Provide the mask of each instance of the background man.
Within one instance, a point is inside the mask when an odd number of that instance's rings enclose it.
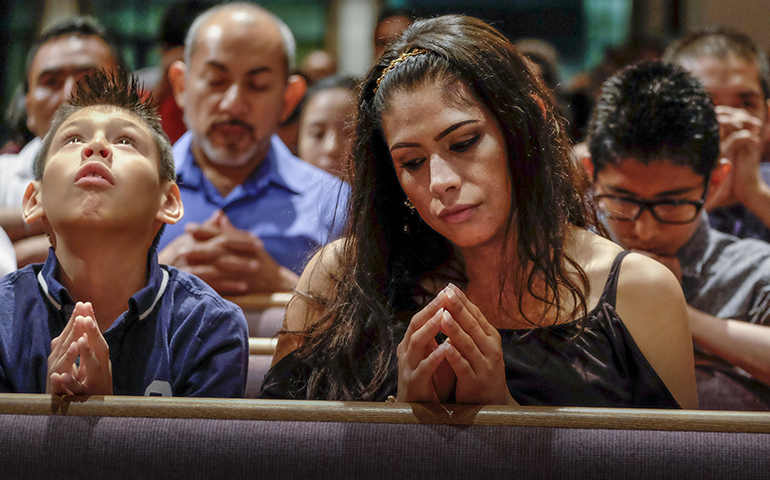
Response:
[[[188,131],[174,146],[179,184],[185,208],[185,223],[168,227],[161,243],[160,261],[196,274],[221,293],[238,294],[261,291],[288,291],[294,286],[310,252],[327,242],[341,224],[341,216],[336,214],[338,198],[343,213],[348,190],[342,182],[293,156],[275,134],[279,125],[292,111],[304,94],[305,83],[292,75],[295,42],[289,28],[273,14],[253,4],[233,3],[214,7],[197,18],[188,32],[185,47],[185,61],[171,64],[169,75],[177,102],[183,110]]]
[[[56,109],[72,95],[77,81],[86,75],[102,68],[107,69],[126,68],[120,52],[109,40],[104,29],[92,18],[78,16],[65,19],[53,25],[36,40],[28,54],[26,92],[25,98],[29,129],[37,136],[17,154],[0,156],[0,224],[15,243],[16,254],[19,266],[46,260],[49,245],[41,223],[29,226],[24,223],[21,214],[22,199],[27,186],[34,178],[32,170],[34,159],[49,128]]]
[[[733,167],[718,194],[710,196],[707,206],[711,223],[717,229],[743,238],[752,237],[770,241],[770,163],[762,164],[762,154],[770,141],[770,70],[765,53],[745,34],[722,27],[718,27],[693,33],[671,44],[665,52],[664,60],[679,65],[698,79],[708,91],[714,101],[720,126],[721,142],[721,155],[732,163]]]

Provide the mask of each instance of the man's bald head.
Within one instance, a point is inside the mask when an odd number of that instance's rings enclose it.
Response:
[[[225,15],[239,14],[243,16],[243,21],[265,17],[270,18],[277,28],[282,39],[285,59],[285,69],[287,78],[294,71],[295,65],[296,45],[294,37],[288,26],[279,18],[271,12],[257,5],[244,2],[235,2],[214,6],[197,17],[191,26],[186,37],[184,59],[185,63],[189,65],[197,47],[201,28],[207,25],[218,16]]]

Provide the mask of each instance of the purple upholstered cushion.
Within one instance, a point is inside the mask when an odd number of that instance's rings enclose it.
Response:
[[[0,415],[0,466],[4,478],[272,478],[392,478],[396,479],[507,478],[519,479],[534,478],[614,479],[685,478],[766,478],[770,469],[770,434],[603,430],[525,427],[417,425],[176,419]]]

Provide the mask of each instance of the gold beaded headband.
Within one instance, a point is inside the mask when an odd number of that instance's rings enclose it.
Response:
[[[399,57],[390,62],[387,68],[384,69],[381,74],[377,80],[374,90],[375,95],[379,88],[380,84],[385,76],[398,65],[410,57],[416,56],[422,54],[429,53],[429,51],[425,49],[419,48],[415,48],[410,51],[402,53]]]

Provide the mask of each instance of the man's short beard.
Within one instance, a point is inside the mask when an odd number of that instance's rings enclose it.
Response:
[[[245,151],[239,154],[233,154],[225,147],[217,147],[212,144],[205,133],[201,134],[197,133],[192,127],[192,123],[188,117],[188,111],[183,112],[183,120],[187,128],[192,134],[192,144],[200,149],[206,157],[209,162],[217,166],[224,167],[240,167],[247,164],[260,154],[260,142],[256,139],[252,146]],[[266,154],[270,146],[270,138],[268,138],[266,147],[262,155]]]
[[[256,157],[260,149],[257,141],[247,150],[237,154],[231,153],[227,148],[214,146],[205,135],[198,135],[193,132],[193,143],[199,147],[206,156],[209,162],[215,165],[223,167],[240,167],[246,165]]]

